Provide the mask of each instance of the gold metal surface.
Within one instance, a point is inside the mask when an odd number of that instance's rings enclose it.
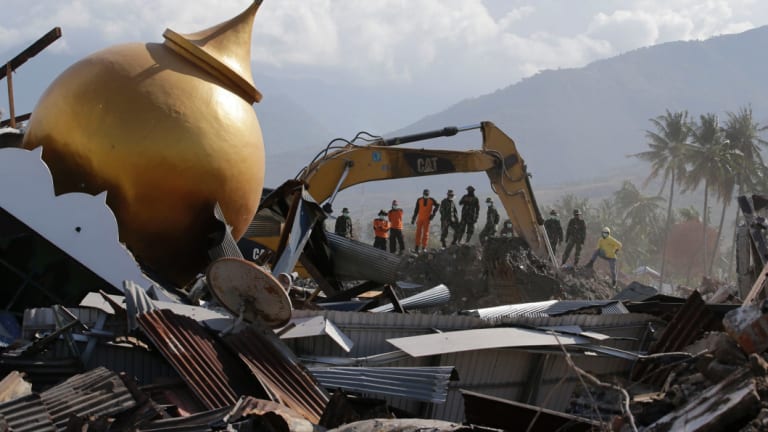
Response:
[[[259,102],[263,96],[254,86],[250,64],[250,46],[254,17],[262,1],[255,0],[249,8],[233,19],[210,28],[193,34],[180,34],[168,28],[163,35],[166,40],[165,45],[219,78],[232,90],[251,103]]]
[[[43,147],[43,158],[51,170],[57,194],[79,191],[95,194],[107,189],[107,203],[116,214],[121,239],[141,262],[165,279],[184,285],[207,266],[208,233],[216,226],[213,210],[214,202],[219,202],[236,239],[240,238],[257,209],[264,180],[264,150],[260,125],[251,104],[255,97],[243,98],[244,87],[233,88],[231,77],[250,75],[250,50],[250,28],[246,41],[242,25],[251,24],[259,2],[255,2],[244,14],[250,14],[250,21],[242,14],[233,20],[213,28],[216,37],[207,39],[217,48],[208,51],[213,56],[223,53],[239,56],[240,70],[227,72],[221,65],[234,65],[229,59],[214,67],[203,67],[164,44],[137,43],[114,46],[96,53],[72,65],[51,84],[35,107],[24,141],[25,148]],[[246,47],[227,49],[226,43],[247,43]],[[222,31],[237,31],[238,37],[227,38]]]

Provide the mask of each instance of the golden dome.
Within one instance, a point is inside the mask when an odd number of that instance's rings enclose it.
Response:
[[[166,29],[166,43],[134,43],[110,47],[84,58],[63,72],[47,89],[34,109],[24,141],[25,148],[43,147],[43,158],[51,170],[57,194],[77,191],[95,194],[108,190],[107,203],[116,215],[121,239],[141,262],[157,274],[180,285],[187,283],[208,264],[208,235],[216,225],[213,208],[218,201],[236,239],[242,235],[258,207],[264,178],[264,151],[261,128],[251,104],[262,97],[252,84],[250,64],[250,43],[252,23],[260,0],[234,19],[201,32],[185,36]]]

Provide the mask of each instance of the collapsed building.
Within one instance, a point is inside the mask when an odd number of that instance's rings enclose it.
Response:
[[[400,144],[464,131],[454,128],[336,149],[326,148],[301,176],[273,190],[263,188],[263,145],[251,104],[262,98],[251,81],[248,49],[234,43],[248,40],[258,1],[236,19],[188,36],[166,29],[164,44],[135,44],[97,53],[67,71],[50,89],[25,132],[12,127],[0,133],[0,277],[7,300],[0,317],[0,428],[13,431],[316,430],[763,430],[767,421],[764,297],[765,269],[736,291],[723,286],[706,299],[695,289],[686,299],[660,295],[654,288],[629,282],[618,293],[598,272],[559,268],[547,242],[524,163],[511,139],[487,121],[470,129],[483,133],[483,149],[469,152],[399,150]],[[392,166],[387,178],[485,170],[519,236],[490,238],[483,247],[463,245],[402,257],[321,230],[322,224],[339,189],[377,178],[364,160]],[[147,116],[140,124],[157,124],[151,141],[140,141],[145,130],[115,121],[137,112]],[[200,96],[236,98],[234,114],[200,103]],[[85,88],[86,100],[61,114],[58,108]],[[200,146],[182,161],[169,143]],[[114,98],[100,86],[117,84],[121,107],[114,107]],[[225,126],[239,129],[225,138],[209,135]],[[39,44],[19,58],[29,58],[42,49]],[[231,154],[210,142],[239,148]],[[225,159],[212,162],[207,156],[220,151]],[[14,58],[6,68],[14,71],[22,62]],[[748,245],[762,251],[758,236]],[[51,44],[60,30],[43,39]],[[229,116],[249,119],[235,124]]]

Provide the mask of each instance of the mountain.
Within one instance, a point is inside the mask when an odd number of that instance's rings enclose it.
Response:
[[[673,42],[637,50],[576,69],[548,70],[491,94],[459,102],[445,110],[426,117],[394,133],[398,135],[439,128],[448,125],[461,125],[484,120],[491,120],[515,140],[538,184],[557,184],[611,174],[619,175],[628,167],[637,165],[638,161],[626,156],[646,149],[645,131],[653,128],[649,120],[669,110],[687,110],[693,119],[709,111],[722,115],[728,111],[734,112],[743,106],[751,105],[757,121],[763,125],[767,123],[768,83],[764,76],[768,59],[760,53],[768,43],[768,27],[761,27],[740,34],[716,37],[703,41]]]
[[[596,202],[617,190],[625,178],[639,184],[648,173],[648,164],[627,156],[647,149],[646,130],[654,129],[649,120],[669,110],[687,110],[693,120],[703,113],[714,112],[725,118],[725,112],[736,112],[740,107],[751,105],[757,122],[768,125],[768,83],[763,76],[768,64],[768,57],[760,55],[764,46],[768,46],[768,27],[762,27],[739,34],[715,37],[704,41],[674,42],[641,49],[590,64],[582,68],[545,71],[493,93],[465,100],[384,136],[391,137],[439,129],[445,126],[465,126],[485,120],[492,121],[513,138],[533,177],[532,183],[540,205],[556,201],[563,193],[573,193]],[[338,204],[375,211],[397,198],[408,205],[421,194],[421,188],[430,188],[434,196],[442,198],[448,188],[462,192],[467,184],[474,184],[481,196],[493,196],[484,172],[370,183],[357,186],[339,195]],[[453,137],[415,143],[408,146],[467,150],[480,148],[481,139],[475,130]],[[657,185],[644,193],[658,193]]]

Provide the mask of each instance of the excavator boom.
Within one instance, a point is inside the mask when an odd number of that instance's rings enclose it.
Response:
[[[362,146],[350,143],[331,152],[324,153],[301,171],[297,178],[306,184],[308,193],[328,210],[337,193],[342,190],[361,183],[382,180],[467,172],[485,172],[488,176],[493,191],[497,194],[516,230],[537,256],[555,261],[543,227],[543,220],[535,200],[526,166],[512,139],[490,122],[483,122],[478,125],[461,128],[450,128],[403,137],[377,140],[371,144]],[[482,134],[482,148],[478,150],[458,151],[405,148],[398,145],[439,137],[448,136],[478,128]]]

